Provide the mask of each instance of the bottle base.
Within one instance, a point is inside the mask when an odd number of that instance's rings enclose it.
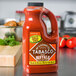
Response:
[[[57,72],[58,68],[58,65],[56,64],[54,65],[44,65],[40,66],[42,65],[36,66],[28,66],[24,68],[24,71],[27,73],[46,73],[53,72]]]

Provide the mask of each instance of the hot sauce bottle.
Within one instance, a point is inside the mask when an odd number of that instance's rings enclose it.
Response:
[[[42,73],[53,72],[57,72],[58,66],[58,53],[59,49],[58,42],[58,28],[56,19],[53,13],[47,9],[41,6],[43,6],[43,3],[28,3],[29,6],[24,9],[25,17],[26,15],[25,20],[25,22],[23,28],[23,68],[25,72],[30,73]],[[49,18],[49,19],[51,23],[50,26],[51,26],[51,30],[52,30],[48,35],[47,30],[46,26],[47,26],[43,20],[42,21],[42,16],[45,15]]]

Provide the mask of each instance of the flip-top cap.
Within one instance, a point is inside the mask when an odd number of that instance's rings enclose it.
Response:
[[[28,6],[43,6],[43,3],[39,2],[30,2],[29,1]]]

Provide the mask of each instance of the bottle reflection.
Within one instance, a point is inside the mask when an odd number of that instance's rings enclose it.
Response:
[[[57,72],[53,73],[46,73],[42,74],[44,73],[38,74],[31,74],[25,73],[23,70],[23,76],[58,76],[58,73]]]

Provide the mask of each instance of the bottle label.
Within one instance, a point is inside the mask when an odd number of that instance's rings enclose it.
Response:
[[[56,64],[56,43],[54,44],[50,43],[52,42],[48,43],[42,39],[40,32],[30,32],[29,37],[30,35],[29,42],[29,65],[45,65],[52,64]]]

